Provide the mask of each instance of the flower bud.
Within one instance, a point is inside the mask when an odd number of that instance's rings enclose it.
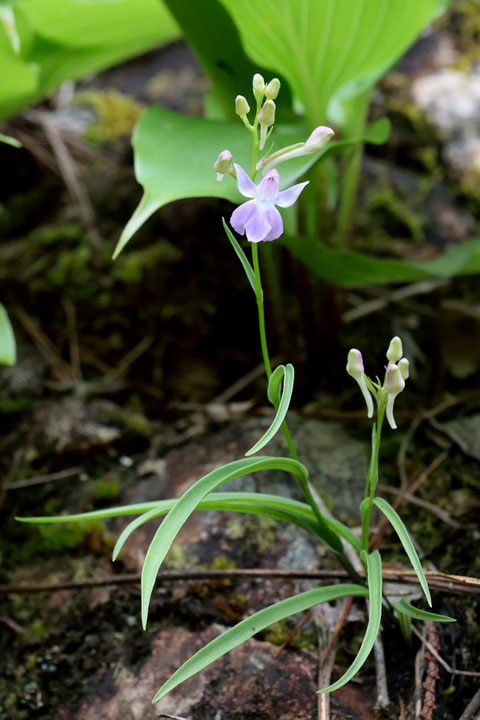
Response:
[[[262,101],[265,91],[265,82],[263,77],[257,72],[253,77],[253,94],[258,104]]]
[[[347,359],[347,364],[346,369],[347,373],[356,379],[363,376],[364,372],[364,368],[363,359],[362,355],[360,351],[356,349],[351,349],[348,354]]]
[[[330,139],[334,134],[334,131],[330,128],[326,126],[319,126],[312,132],[308,138],[305,143],[305,151],[308,151],[310,153],[314,153],[318,152],[327,144]]]
[[[243,118],[250,111],[250,107],[245,97],[241,95],[238,95],[235,100],[235,110],[236,114]]]
[[[278,96],[281,85],[279,78],[274,78],[265,86],[265,95],[268,99],[275,100]]]
[[[231,173],[233,169],[232,162],[232,155],[230,151],[224,149],[219,155],[213,167],[217,174],[217,180],[220,181],[223,179],[223,175]]]
[[[367,386],[364,371],[363,359],[360,351],[356,349],[351,349],[348,354],[346,369],[348,374],[352,376],[357,382],[366,402],[367,408],[367,414],[370,419],[373,415],[374,410],[372,398]]]
[[[399,361],[403,354],[403,348],[401,339],[397,335],[391,339],[386,355],[386,356],[390,363],[395,363]]]
[[[258,116],[258,120],[260,125],[260,139],[259,150],[263,149],[266,139],[267,131],[268,127],[272,126],[275,121],[275,113],[276,107],[274,101],[268,98],[264,104]]]
[[[409,362],[407,358],[402,358],[398,363],[398,367],[402,376],[403,379],[406,380],[409,378]]]
[[[389,363],[387,369],[384,387],[388,394],[386,410],[386,417],[392,429],[396,429],[397,427],[393,414],[394,403],[396,396],[405,388],[405,381],[398,366],[393,363]]]

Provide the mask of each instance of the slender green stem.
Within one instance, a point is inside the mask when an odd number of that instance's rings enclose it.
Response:
[[[265,323],[265,318],[263,294],[260,271],[258,252],[258,244],[252,242],[252,259],[255,276],[255,283],[256,289],[255,293],[257,302],[260,340],[263,359],[268,381],[272,373],[267,343]]]
[[[386,406],[386,396],[381,391],[378,406],[378,413],[376,425],[373,429],[372,436],[372,443],[371,458],[367,478],[364,501],[362,503],[362,545],[364,550],[368,553],[370,527],[371,517],[375,492],[378,482],[378,475],[379,455],[382,429]]]

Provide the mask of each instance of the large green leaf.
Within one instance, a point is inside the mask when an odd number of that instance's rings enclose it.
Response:
[[[216,97],[223,104],[224,117],[235,117],[234,106],[234,97],[240,94],[246,97],[252,106],[252,79],[254,74],[264,72],[262,68],[252,62],[244,52],[237,29],[230,16],[219,0],[163,0],[182,29],[185,39],[197,56],[204,70],[212,82]],[[291,98],[288,88],[284,84],[281,94],[277,100],[277,111],[279,102],[281,114],[284,106],[291,107]]]
[[[434,277],[448,277],[465,274],[474,274],[480,272],[480,239],[473,239],[456,245],[437,258],[431,260],[412,263],[394,259],[378,258],[357,252],[328,248],[320,244],[317,239],[304,237],[291,237],[283,236],[280,242],[287,247],[294,256],[301,260],[318,276],[330,283],[351,288],[377,284],[400,283],[417,281]]]
[[[233,179],[227,176],[219,183],[213,168],[213,164],[222,150],[229,149],[235,161],[249,170],[251,161],[251,137],[240,121],[232,122],[208,120],[176,113],[162,108],[148,108],[141,116],[134,131],[133,142],[135,153],[135,169],[138,182],[143,186],[144,196],[124,230],[115,250],[115,258],[133,235],[154,212],[167,203],[187,197],[220,197],[239,203],[244,201]],[[287,163],[281,169],[281,188],[288,187],[316,161],[316,156],[310,155]],[[307,134],[303,126],[277,126],[272,137],[276,149],[305,140]]]
[[[309,126],[313,127],[334,118],[338,122],[343,120],[340,103],[342,98],[350,97],[373,85],[405,51],[425,26],[445,3],[434,0],[302,0],[251,0],[245,3],[234,0],[221,0],[238,26],[246,51],[254,61],[280,72],[286,77],[294,94],[299,98],[304,106]]]
[[[387,501],[382,498],[375,498],[374,503],[383,513],[389,521],[395,530],[418,578],[420,584],[430,607],[432,606],[431,596],[427,581],[419,558],[405,525],[396,511]]]
[[[16,361],[16,346],[15,339],[12,327],[6,311],[3,305],[0,302],[0,364],[14,365]]]
[[[283,422],[288,411],[293,390],[294,380],[294,367],[290,364],[278,366],[270,377],[268,385],[268,397],[270,401],[276,409],[276,413],[271,425],[264,434],[251,449],[244,454],[247,456],[253,455],[267,445],[280,429]]]
[[[381,558],[378,550],[370,554],[364,554],[367,570],[369,602],[369,619],[366,631],[362,643],[355,659],[349,668],[340,679],[326,688],[318,691],[322,693],[335,691],[350,681],[363,665],[367,659],[372,649],[378,634],[380,626],[382,611],[382,571]]]
[[[150,599],[158,571],[178,532],[191,514],[205,497],[222,485],[235,478],[251,473],[269,469],[282,470],[292,474],[302,483],[307,483],[308,473],[305,467],[297,461],[289,458],[277,457],[261,457],[256,458],[237,460],[214,470],[198,480],[174,505],[155,534],[147,552],[142,571],[142,625],[146,626]],[[342,546],[337,536],[327,529],[318,528],[323,531],[324,542],[336,552],[342,552]]]
[[[292,615],[311,608],[321,603],[349,596],[367,596],[367,589],[359,585],[349,584],[339,584],[334,586],[324,587],[308,591],[284,600],[257,612],[242,621],[213,640],[195,654],[180,667],[158,691],[152,701],[157,702],[175,687],[202,670],[216,660],[267,627]]]
[[[65,80],[78,78],[88,73],[100,70],[178,37],[179,33],[177,25],[163,5],[156,0],[63,0],[12,0],[10,4],[15,10],[15,20],[21,19],[22,25],[20,38],[29,37],[18,56],[13,54],[5,45],[0,34],[0,61],[2,69],[2,82],[0,86],[0,117],[4,117],[19,110],[25,105],[41,97]]]

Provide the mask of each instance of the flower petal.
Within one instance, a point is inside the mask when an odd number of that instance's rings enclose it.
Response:
[[[251,198],[255,197],[257,187],[245,171],[240,165],[235,163],[234,166],[237,176],[237,186],[240,193],[245,197]]]
[[[245,234],[245,226],[256,209],[255,202],[253,199],[236,208],[232,214],[230,219],[230,223],[234,230],[241,235]]]
[[[256,192],[256,197],[261,201],[267,203],[276,203],[279,196],[279,187],[280,175],[276,169],[272,169],[266,173],[257,187]]]
[[[295,203],[303,189],[307,185],[309,181],[303,183],[297,184],[285,190],[280,192],[277,201],[276,199],[276,204],[281,207],[289,207]]]
[[[268,210],[268,218],[271,228],[267,235],[263,239],[263,241],[272,241],[280,237],[283,233],[283,221],[281,216],[278,210],[274,207]]]
[[[263,241],[270,231],[271,227],[269,219],[269,209],[252,201],[254,204],[254,211],[250,216],[248,220],[245,224],[245,228],[247,239],[251,242],[256,242]]]

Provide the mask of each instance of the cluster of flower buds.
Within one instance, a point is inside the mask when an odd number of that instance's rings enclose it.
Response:
[[[362,354],[358,349],[349,350],[346,370],[358,383],[366,402],[368,418],[372,418],[374,410],[372,395],[376,400],[379,408],[385,409],[387,419],[392,429],[397,429],[393,413],[395,399],[405,386],[405,382],[409,376],[409,361],[403,355],[402,341],[397,335],[390,342],[386,355],[388,361],[383,386],[379,382],[374,382],[365,375]]]
[[[258,73],[254,75],[252,84],[254,97],[256,102],[256,111],[254,125],[250,124],[248,117],[250,106],[246,98],[239,94],[235,100],[235,111],[249,131],[253,133],[257,133],[257,127],[260,126],[260,133],[259,150],[264,148],[269,132],[274,125],[276,109],[275,100],[279,93],[281,85],[279,78],[274,78],[266,84],[263,76]],[[307,155],[319,153],[335,133],[331,128],[324,126],[318,126],[310,135],[305,142],[301,142],[282,148],[263,158],[256,164],[256,171],[262,170],[263,176],[280,162]],[[236,179],[236,174],[230,151],[224,150],[219,155],[213,166],[220,182],[226,173]]]

